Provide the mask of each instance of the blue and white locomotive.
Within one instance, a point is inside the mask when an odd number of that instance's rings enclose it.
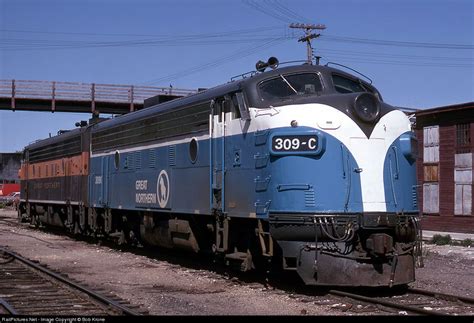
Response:
[[[212,252],[243,270],[277,264],[282,269],[296,271],[308,285],[381,286],[403,285],[414,281],[418,230],[417,190],[415,173],[416,141],[406,114],[383,102],[381,95],[371,84],[335,68],[309,64],[277,68],[264,72],[266,66],[277,66],[274,58],[257,67],[261,72],[182,98],[156,105],[109,120],[90,125],[76,133],[81,137],[83,158],[89,158],[82,173],[89,179],[85,195],[76,202],[65,200],[66,209],[47,202],[48,198],[31,201],[22,195],[21,215],[47,223],[52,212],[69,229],[84,233],[104,234],[119,237],[121,242],[138,240],[146,244],[172,248],[185,248],[198,252]],[[33,147],[50,145],[47,139]],[[22,176],[23,188],[28,180]]]

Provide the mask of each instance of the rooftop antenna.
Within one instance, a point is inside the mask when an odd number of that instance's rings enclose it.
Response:
[[[293,23],[289,25],[290,28],[299,29],[304,29],[305,31],[305,36],[302,37],[298,39],[298,42],[306,42],[307,44],[307,63],[311,65],[313,64],[312,60],[313,56],[313,49],[311,45],[311,40],[320,36],[320,34],[312,33],[311,34],[312,30],[325,30],[326,26],[322,24],[316,24],[318,25],[312,24]],[[317,61],[317,65],[319,65],[319,58]]]

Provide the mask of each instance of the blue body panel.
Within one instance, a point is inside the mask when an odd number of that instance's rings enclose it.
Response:
[[[383,176],[385,191],[385,198],[388,212],[397,212],[414,213],[418,212],[417,193],[416,168],[415,164],[416,158],[416,152],[412,151],[413,147],[411,147],[410,142],[414,136],[413,132],[407,132],[403,134],[392,143],[386,156],[384,164],[384,176]]]
[[[296,129],[292,128],[274,129],[273,135],[278,134],[315,133],[319,135],[319,145],[321,149],[313,154],[299,153],[293,153],[285,155],[271,154],[269,164],[269,172],[267,176],[271,176],[268,192],[259,194],[258,199],[269,206],[270,212],[281,213],[324,213],[333,214],[349,212],[362,212],[362,206],[361,187],[359,174],[349,171],[357,167],[357,163],[346,147],[339,141],[326,133],[305,127],[300,127]],[[270,150],[271,139],[269,141],[267,149]]]
[[[189,143],[192,137],[184,138],[180,144],[140,149],[118,153],[119,163],[116,169],[115,154],[92,156],[90,170],[91,204],[100,207],[129,210],[149,210],[167,212],[195,214],[211,214],[211,185],[220,188],[222,183],[221,170],[225,168],[224,193],[225,197],[224,210],[229,216],[267,218],[269,213],[315,213],[338,214],[363,212],[360,174],[354,171],[358,166],[350,151],[337,139],[321,131],[305,127],[292,128],[280,128],[213,139],[213,149],[210,153],[210,139],[198,140],[198,158],[194,163],[189,156]],[[414,163],[410,163],[403,153],[400,138],[393,143],[386,156],[384,168],[384,185],[388,212],[413,211],[417,209],[411,193],[416,184]],[[320,149],[314,153],[299,153],[277,154],[271,152],[271,135],[288,134],[318,134]],[[214,173],[211,178],[210,167],[211,155]],[[224,143],[224,156],[222,152],[222,139]]]
[[[203,140],[199,145],[199,157],[194,164],[189,157],[188,144],[184,144],[156,147],[124,152],[118,151],[119,160],[118,167],[115,166],[115,155],[104,155],[91,158],[90,173],[90,192],[92,200],[92,205],[114,209],[135,210],[155,210],[185,213],[209,212],[208,196],[209,186],[208,142]],[[158,180],[163,177],[163,184]],[[166,172],[166,176],[160,175]]]

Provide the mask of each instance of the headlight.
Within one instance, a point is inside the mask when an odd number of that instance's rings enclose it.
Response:
[[[372,122],[376,120],[380,113],[380,105],[378,100],[373,94],[369,93],[363,93],[358,95],[354,101],[353,109],[355,112],[358,118],[365,122]]]

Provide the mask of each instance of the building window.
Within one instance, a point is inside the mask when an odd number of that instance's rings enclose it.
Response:
[[[431,126],[429,127],[424,127],[423,140],[424,145],[423,160],[424,163],[439,163],[439,126]]]
[[[455,154],[454,175],[454,187],[455,191],[454,198],[454,215],[472,215],[472,205],[473,173],[473,154],[469,152]]]
[[[439,214],[439,186],[438,182],[429,182],[423,184],[423,213],[428,214]]]
[[[438,182],[438,166],[437,164],[435,165],[424,165],[424,182]]]
[[[423,174],[424,172],[423,181],[423,213],[428,214],[439,214],[439,164],[439,126],[423,127]]]
[[[465,123],[463,124],[457,124],[456,127],[456,152],[459,153],[469,153],[471,149],[470,148],[470,123]]]

